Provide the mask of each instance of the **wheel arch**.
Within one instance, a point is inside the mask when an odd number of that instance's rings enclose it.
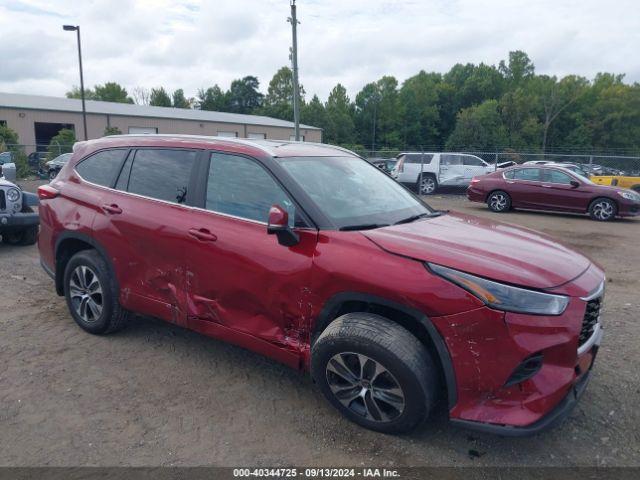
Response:
[[[72,257],[77,253],[84,250],[95,250],[104,258],[112,272],[115,272],[111,259],[108,255],[104,247],[92,237],[78,232],[66,231],[60,234],[57,239],[55,245],[55,284],[57,295],[64,296],[64,273],[67,264]],[[114,278],[117,288],[119,293],[119,284],[117,279],[114,274]]]
[[[311,336],[311,346],[332,321],[345,313],[365,312],[376,313],[397,323],[405,328],[412,334],[431,352],[434,359],[436,361],[446,389],[446,394],[449,411],[457,402],[457,390],[454,369],[450,354],[442,337],[431,321],[423,312],[394,301],[367,293],[355,292],[343,292],[335,295],[328,300],[323,307],[314,326]]]
[[[489,198],[493,193],[498,192],[498,191],[503,192],[508,195],[512,202],[513,202],[512,197],[504,188],[492,188],[485,196],[484,201],[485,203],[488,202]]]
[[[618,201],[614,198],[604,195],[595,195],[589,202],[587,209],[587,213],[590,212],[592,206],[594,202],[601,199],[605,199],[610,201],[614,203],[615,207],[618,212],[620,207]]]

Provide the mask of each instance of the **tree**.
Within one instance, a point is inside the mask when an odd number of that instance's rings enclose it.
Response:
[[[575,76],[568,76],[559,81],[554,77],[544,75],[536,77],[534,87],[535,91],[538,96],[542,109],[542,136],[541,149],[543,154],[546,151],[550,127],[560,114],[568,108],[575,102],[586,92],[588,82],[584,78]]]
[[[105,128],[103,136],[120,135],[122,134],[122,132],[118,127],[110,126],[105,127]]]
[[[302,123],[324,129],[327,129],[328,119],[327,114],[324,106],[316,94],[311,100],[311,101],[301,107],[301,121]]]
[[[264,95],[258,91],[259,82],[256,76],[245,76],[244,78],[234,80],[231,84],[228,94],[229,107],[232,112],[250,114],[262,105]]]
[[[505,93],[499,102],[499,109],[506,131],[508,139],[508,145],[512,148],[530,151],[538,151],[542,134],[542,125],[539,120],[538,115],[538,100],[536,96],[530,92],[520,87],[512,91]]]
[[[293,120],[293,74],[291,68],[284,66],[278,70],[269,83],[267,94],[264,100],[263,107],[259,112],[271,117],[289,120]],[[304,101],[304,88],[300,85],[300,98],[301,111]]]
[[[229,106],[228,95],[222,91],[217,84],[212,87],[207,88],[206,90],[202,89],[199,90],[195,104],[198,109],[212,111],[229,111]]]
[[[183,89],[178,89],[173,92],[172,99],[172,104],[174,108],[184,108],[186,109],[191,108],[191,102],[185,97]]]
[[[81,99],[82,97],[80,87],[74,85],[70,91],[66,92],[66,98]],[[96,95],[94,91],[89,88],[84,90],[85,96],[85,100],[96,100]]]
[[[172,106],[171,98],[163,87],[159,87],[157,88],[153,88],[151,89],[149,105],[153,106],[170,107]]]
[[[149,105],[150,99],[150,91],[147,87],[138,86],[133,88],[132,92],[132,96],[136,104],[141,105]]]
[[[507,134],[498,110],[498,102],[495,100],[487,100],[481,104],[464,109],[459,113],[455,129],[447,141],[446,148],[453,150],[467,150],[486,151],[491,152],[500,150],[507,145]]]
[[[115,82],[108,82],[103,85],[96,85],[94,88],[94,99],[97,100],[109,102],[124,103],[134,104],[133,99],[129,97],[125,88]]]
[[[533,63],[525,52],[519,50],[509,52],[509,56],[508,65],[503,59],[499,65],[499,70],[504,76],[508,83],[513,87],[520,85],[523,82],[533,77],[535,73],[535,67]]]
[[[399,99],[402,129],[401,136],[401,143],[405,145],[420,146],[434,146],[440,144],[440,116],[438,106],[439,99],[438,90],[443,78],[438,74],[428,74],[424,71],[420,71],[417,75],[409,78],[403,83],[399,93]]]
[[[327,125],[324,134],[325,142],[339,144],[349,144],[353,143],[355,139],[354,124],[352,117],[353,111],[353,107],[347,94],[345,87],[338,83],[332,90],[329,96],[325,106],[327,117]]]
[[[12,152],[12,160],[16,166],[16,174],[18,178],[25,178],[30,172],[27,157],[19,143],[19,138],[17,132],[6,126],[7,125],[0,124],[0,153],[7,151]]]
[[[61,129],[51,140],[48,149],[47,159],[50,160],[61,154],[72,152],[73,146],[76,141],[75,132],[70,129]]]

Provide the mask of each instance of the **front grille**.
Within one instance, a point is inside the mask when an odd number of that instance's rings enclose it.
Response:
[[[595,325],[598,323],[602,301],[602,297],[598,297],[587,302],[586,310],[585,313],[579,338],[579,346],[583,345],[593,334]]]
[[[3,189],[0,189],[0,211],[4,211],[6,209],[6,205],[5,192]]]

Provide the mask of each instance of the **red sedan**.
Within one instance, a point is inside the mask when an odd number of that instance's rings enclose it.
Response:
[[[624,217],[640,215],[640,194],[631,190],[595,184],[580,174],[559,166],[529,166],[521,165],[502,170],[486,175],[473,178],[467,190],[467,196],[470,201],[486,203],[493,212],[505,212],[513,208],[589,214],[592,219],[600,221],[609,221],[617,216]]]

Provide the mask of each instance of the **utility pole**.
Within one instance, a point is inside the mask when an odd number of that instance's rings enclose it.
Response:
[[[299,95],[298,72],[297,49],[297,24],[299,24],[296,14],[296,9],[295,0],[291,0],[290,7],[291,5],[291,16],[286,20],[292,24],[292,47],[290,50],[290,55],[292,63],[293,77],[293,99],[294,121],[295,140],[299,142],[300,138],[299,118],[300,114],[299,109]]]
[[[77,34],[77,41],[79,62],[80,80],[80,87],[82,106],[83,125],[84,131],[84,141],[88,140],[87,125],[86,113],[85,100],[85,95],[83,77],[82,56],[81,49],[80,30],[80,26],[64,25],[62,30],[69,31],[75,31]]]

